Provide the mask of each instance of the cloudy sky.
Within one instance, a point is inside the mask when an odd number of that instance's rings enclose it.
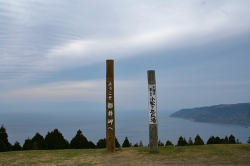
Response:
[[[250,1],[246,0],[209,0],[172,1],[162,0],[127,0],[123,1],[111,0],[53,0],[11,0],[0,0],[0,104],[5,104],[55,102],[65,103],[70,102],[99,103],[105,107],[105,94],[106,60],[113,59],[115,63],[115,99],[116,109],[147,109],[147,70],[156,70],[158,109],[165,110],[175,110],[220,104],[230,104],[250,101]]]

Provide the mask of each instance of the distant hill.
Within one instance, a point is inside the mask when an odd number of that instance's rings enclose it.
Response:
[[[204,107],[188,109],[182,109],[170,115],[170,117],[175,117],[179,118],[188,119],[197,122],[213,123],[226,124],[233,124],[250,126],[250,103],[238,103],[240,104],[235,104],[219,105]]]

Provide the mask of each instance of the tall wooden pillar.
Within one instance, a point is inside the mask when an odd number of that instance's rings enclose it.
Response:
[[[156,90],[156,86],[155,71],[153,70],[149,70],[147,71],[148,79],[148,101],[149,119],[149,150],[152,151],[158,151],[158,124],[157,111],[157,107]]]
[[[107,60],[106,63],[106,148],[109,153],[115,152],[115,118],[114,93],[114,60]]]

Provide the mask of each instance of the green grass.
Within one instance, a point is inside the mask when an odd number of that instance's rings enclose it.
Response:
[[[78,150],[74,149],[62,150],[39,150],[7,152],[0,152],[0,166],[5,165],[249,165],[250,161],[250,144],[230,144],[224,145],[220,144],[220,145],[187,146],[159,147],[158,152],[149,152],[148,147],[128,148],[117,149],[115,153],[106,153],[106,149],[82,149]]]
[[[200,161],[205,160],[203,161],[208,161],[215,164],[217,163],[221,163],[240,164],[244,165],[244,164],[248,163],[249,166],[250,162],[250,144],[239,144],[235,145],[229,144],[225,145],[219,144],[221,145],[214,145],[192,146],[178,146],[172,147],[159,147],[159,151],[156,153],[148,153],[148,148],[144,148],[138,149],[139,153],[143,153],[143,154],[151,156],[152,155],[161,156],[165,156],[169,158],[167,159],[183,159],[193,161],[195,160]]]

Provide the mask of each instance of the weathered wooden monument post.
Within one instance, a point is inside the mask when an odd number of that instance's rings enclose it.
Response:
[[[147,71],[148,79],[148,100],[149,118],[149,150],[152,151],[158,151],[158,127],[157,110],[156,92],[156,86],[155,71],[153,70],[149,70]]]
[[[114,99],[114,60],[106,60],[106,148],[109,153],[115,152],[115,118]]]

